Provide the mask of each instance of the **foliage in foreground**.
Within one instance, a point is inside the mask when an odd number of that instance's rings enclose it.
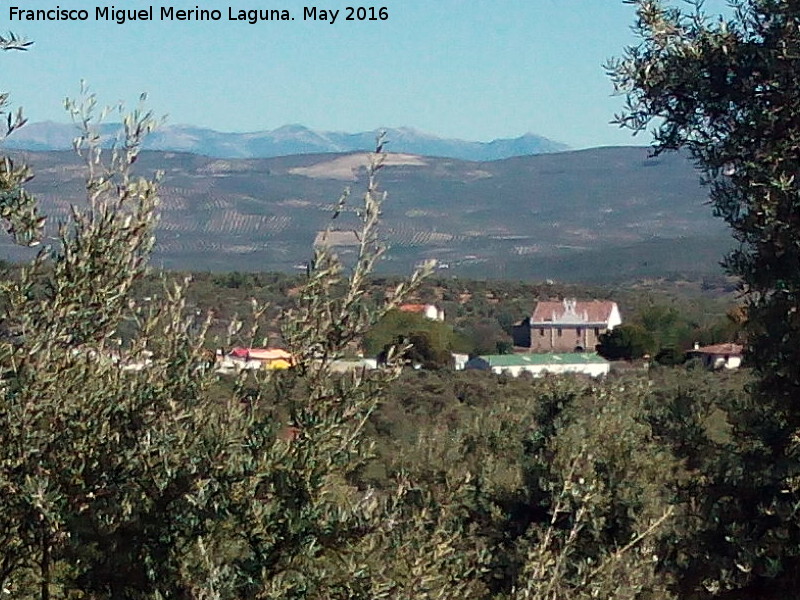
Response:
[[[254,393],[237,384],[224,399],[208,392],[215,381],[203,347],[207,320],[186,316],[182,285],[167,286],[159,301],[138,305],[130,299],[131,286],[145,271],[157,201],[156,182],[131,175],[143,137],[155,124],[149,113],[138,111],[124,119],[125,130],[108,162],[103,161],[92,123],[93,97],[70,107],[83,132],[77,143],[87,162],[87,208],[75,208],[71,224],[61,226],[56,249],[47,248],[3,289],[8,324],[16,333],[0,345],[4,375],[0,408],[1,588],[18,597],[157,598],[340,598],[437,595],[445,588],[463,596],[474,584],[479,555],[454,553],[458,531],[445,528],[446,513],[430,510],[425,495],[409,497],[409,486],[402,483],[380,497],[348,484],[348,475],[370,454],[361,432],[381,389],[395,376],[392,366],[371,377],[360,373],[335,380],[329,373],[330,362],[382,312],[370,313],[362,303],[363,281],[382,251],[374,233],[381,204],[374,177],[381,164],[377,156],[364,200],[361,253],[349,276],[333,255],[318,251],[296,308],[285,315],[285,336],[299,362],[289,376],[259,382]],[[277,403],[302,385],[303,399],[290,408],[298,434],[287,440],[265,402]],[[125,360],[152,358],[143,370],[125,370],[114,341],[118,326],[126,320],[136,324]],[[409,567],[390,574],[376,562],[376,557]],[[419,278],[415,275],[383,310],[402,300]]]
[[[725,259],[728,272],[739,277],[747,301],[748,355],[757,376],[751,401],[734,424],[750,445],[726,480],[708,490],[707,508],[719,524],[700,541],[717,574],[707,576],[709,588],[749,597],[795,591],[800,585],[800,535],[797,440],[800,425],[800,218],[799,156],[800,122],[797,118],[800,96],[797,75],[800,65],[800,6],[796,1],[742,0],[731,2],[729,17],[710,18],[699,1],[681,8],[656,0],[634,0],[640,44],[628,49],[623,59],[609,66],[619,91],[627,95],[627,108],[617,121],[639,132],[653,123],[656,151],[687,149],[705,174],[715,212],[729,224],[740,246]]]
[[[379,308],[365,301],[366,280],[383,251],[376,232],[382,199],[375,178],[382,165],[380,150],[374,157],[360,214],[359,253],[350,269],[322,246],[292,307],[282,315],[282,336],[297,359],[294,369],[220,386],[204,348],[210,319],[186,310],[185,284],[165,282],[162,294],[144,304],[132,297],[133,285],[145,275],[157,210],[158,173],[151,180],[132,173],[144,137],[156,124],[143,108],[123,118],[124,129],[109,158],[101,151],[94,125],[94,98],[67,104],[81,131],[75,147],[86,161],[86,206],[73,208],[71,221],[60,226],[56,240],[2,287],[6,334],[0,340],[0,589],[16,598],[158,599],[377,598],[561,598],[590,594],[624,598],[647,597],[667,583],[651,558],[656,537],[673,512],[656,476],[673,468],[669,456],[648,468],[631,448],[654,443],[649,426],[609,390],[560,382],[533,391],[535,402],[493,406],[477,423],[446,438],[426,426],[394,462],[378,452],[365,432],[375,426],[377,405],[398,373],[392,348],[386,352],[387,367],[374,373],[331,374],[331,362],[419,285],[420,273],[398,286]],[[29,172],[6,162],[1,214],[20,243],[35,243],[44,228],[34,200],[21,190]],[[610,416],[598,429],[586,415],[598,400]],[[255,304],[249,339],[256,340],[263,307]],[[371,485],[365,473],[380,464],[387,476]],[[115,341],[122,326],[130,333],[123,349]],[[428,452],[427,461],[404,460],[415,452]],[[510,443],[512,462],[500,457]],[[231,320],[230,336],[242,325]],[[641,386],[632,398],[646,397]]]
[[[141,109],[125,120],[125,131],[107,163],[91,127],[93,102],[69,105],[83,131],[78,146],[87,161],[87,206],[75,208],[71,222],[61,227],[56,243],[2,287],[6,334],[0,340],[0,589],[16,598],[250,600],[273,598],[478,598],[562,600],[578,598],[656,599],[716,592],[748,580],[741,554],[764,548],[742,542],[755,531],[747,528],[743,510],[777,511],[767,538],[778,546],[790,516],[760,487],[770,415],[728,377],[680,368],[599,382],[576,378],[512,379],[479,373],[399,372],[390,350],[385,370],[333,375],[329,364],[419,285],[419,275],[399,287],[381,305],[366,297],[366,280],[383,251],[376,233],[381,201],[375,178],[381,167],[380,152],[375,156],[362,206],[359,259],[348,269],[322,246],[290,308],[281,314],[282,336],[299,361],[291,371],[221,382],[211,371],[205,349],[210,319],[186,310],[185,283],[167,283],[157,298],[138,304],[131,290],[145,275],[157,205],[157,181],[134,176],[131,169],[153,118]],[[43,223],[20,186],[29,175],[23,166],[12,166],[2,189],[2,214],[20,243],[35,243]],[[255,303],[251,329],[231,318],[229,335],[256,341],[265,307]],[[129,333],[122,361],[116,339],[123,326]],[[125,361],[148,358],[147,369],[127,370]]]

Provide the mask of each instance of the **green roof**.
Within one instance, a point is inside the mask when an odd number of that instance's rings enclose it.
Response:
[[[604,364],[608,362],[596,353],[531,353],[525,354],[484,355],[477,357],[489,363],[490,367],[508,367],[530,365],[577,364]]]

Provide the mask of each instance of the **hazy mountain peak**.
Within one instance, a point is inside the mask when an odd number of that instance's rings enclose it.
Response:
[[[149,138],[146,147],[153,150],[180,151],[220,158],[264,158],[302,154],[369,151],[374,148],[376,137],[380,130],[356,133],[316,131],[301,124],[288,124],[269,131],[238,133],[227,133],[190,125],[168,126],[158,130]],[[531,133],[512,139],[496,139],[490,142],[480,142],[444,138],[407,126],[386,129],[388,149],[393,152],[477,161],[487,161],[518,156],[557,152],[570,149],[565,145]],[[28,124],[6,141],[6,148],[39,151],[69,149],[78,130],[72,125],[46,121]],[[103,133],[112,130],[113,126],[103,126]]]
[[[317,133],[302,124],[294,123],[292,124],[287,124],[279,127],[271,131],[267,132],[254,132],[263,134],[266,133],[270,133],[274,135],[287,135],[310,132],[311,133]]]

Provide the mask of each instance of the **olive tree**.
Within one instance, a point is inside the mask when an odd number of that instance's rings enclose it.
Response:
[[[382,162],[381,145],[373,158],[361,207],[360,246],[354,265],[344,265],[326,246],[317,249],[295,307],[282,316],[284,335],[296,360],[292,370],[234,382],[223,397],[209,392],[218,380],[204,348],[209,319],[186,311],[185,284],[166,285],[158,298],[141,306],[132,297],[132,287],[146,272],[157,217],[159,173],[145,178],[134,170],[145,137],[158,123],[143,107],[122,116],[123,130],[108,153],[97,131],[97,103],[91,94],[79,101],[66,104],[79,129],[75,145],[86,167],[86,204],[72,207],[69,219],[58,226],[54,241],[0,288],[6,328],[14,333],[0,340],[0,543],[0,588],[18,598],[204,599],[462,597],[475,587],[482,557],[455,544],[461,534],[455,521],[423,491],[401,478],[390,492],[380,494],[357,485],[350,475],[373,451],[363,435],[364,425],[398,368],[392,361],[376,373],[333,374],[330,364],[372,324],[414,291],[427,268],[400,285],[389,301],[376,308],[365,297],[365,281],[384,251],[377,232],[383,194],[376,185]],[[6,160],[2,211],[10,230],[22,244],[36,240],[45,225],[22,186],[31,172]],[[295,434],[287,440],[271,406],[290,403]],[[122,323],[134,324],[131,342],[120,350],[116,333]]]
[[[686,150],[703,172],[715,213],[728,223],[739,246],[723,261],[728,271],[740,278],[749,318],[747,358],[757,377],[751,404],[732,416],[739,445],[735,460],[719,476],[704,499],[706,510],[718,524],[716,541],[706,539],[704,549],[695,553],[696,562],[712,557],[710,573],[698,574],[709,565],[694,564],[697,584],[718,592],[748,584],[751,594],[760,589],[796,589],[800,563],[800,525],[796,512],[796,486],[792,485],[799,470],[793,440],[800,426],[800,182],[797,177],[800,167],[800,87],[797,82],[800,59],[800,4],[776,0],[733,0],[725,16],[709,17],[699,0],[678,6],[657,0],[633,0],[640,43],[627,49],[621,59],[610,62],[609,69],[618,91],[627,97],[626,109],[615,120],[637,132],[652,126],[655,151]]]

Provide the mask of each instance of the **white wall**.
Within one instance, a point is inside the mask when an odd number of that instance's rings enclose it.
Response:
[[[609,331],[614,329],[613,328],[622,324],[621,316],[616,303],[614,303],[611,313],[608,320],[608,327]]]
[[[589,363],[585,364],[558,364],[536,365],[523,365],[508,367],[492,367],[492,371],[497,374],[501,374],[505,373],[512,376],[517,377],[523,372],[529,372],[535,377],[541,377],[548,373],[555,374],[561,374],[574,373],[585,374],[594,377],[599,377],[608,374],[610,369],[610,363]]]
[[[726,355],[706,354],[704,357],[704,363],[708,368],[717,369],[735,369],[740,367],[742,360],[741,356],[737,355]]]

